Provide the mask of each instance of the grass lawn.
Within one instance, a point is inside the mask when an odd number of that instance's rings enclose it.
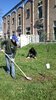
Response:
[[[4,69],[6,66],[5,58],[3,53],[0,52],[0,100],[56,100],[56,44],[54,43],[44,44],[44,43],[42,44],[31,44],[22,48],[18,49],[20,48],[18,48],[15,58],[15,61],[21,69],[25,72],[27,76],[32,77],[32,80],[30,81],[25,79],[25,78],[22,74],[15,65],[16,73],[16,79],[12,79],[12,77],[6,73]],[[37,56],[36,59],[30,58],[32,59],[26,59],[26,58],[29,48],[31,48],[33,46],[37,52]],[[47,69],[45,65],[47,64],[45,63],[50,63],[51,68],[49,69]]]

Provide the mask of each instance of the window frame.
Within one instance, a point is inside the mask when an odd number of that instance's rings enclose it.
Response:
[[[18,16],[18,26],[21,26],[21,22],[22,24],[21,20],[21,16]],[[19,19],[20,17],[20,21]]]
[[[31,9],[27,8],[26,13],[26,19],[29,19],[30,17],[30,10]]]
[[[26,34],[29,35],[30,35],[30,27],[26,27]]]
[[[54,21],[53,26],[54,38],[56,41],[56,36],[55,32],[56,26],[56,21]]]
[[[12,18],[12,24],[13,26],[15,22],[15,18]]]
[[[38,18],[41,19],[43,18],[43,9],[42,11],[43,5],[41,0],[38,4],[38,9],[37,10],[38,14]],[[41,14],[39,10],[41,6]]]

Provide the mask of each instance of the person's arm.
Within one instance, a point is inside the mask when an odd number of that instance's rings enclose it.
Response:
[[[3,46],[6,45],[7,41],[5,40],[4,39],[1,43],[1,49],[3,49]]]
[[[17,47],[14,47],[12,51],[13,54],[13,58],[15,58]]]

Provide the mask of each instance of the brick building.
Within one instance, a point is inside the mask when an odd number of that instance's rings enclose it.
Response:
[[[3,16],[3,33],[7,33],[9,30],[10,34],[11,34],[17,30],[18,33],[16,33],[17,35],[20,34],[33,35],[31,34],[39,36],[39,42],[41,42],[45,40],[46,38],[49,42],[49,40],[51,41],[55,41],[56,39],[56,0],[26,0],[28,1],[22,0],[23,1],[25,2],[21,2],[18,4],[13,8],[6,14]]]

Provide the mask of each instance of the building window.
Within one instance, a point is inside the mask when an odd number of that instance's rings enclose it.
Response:
[[[21,16],[19,16],[18,19],[18,25],[21,25]]]
[[[6,27],[6,23],[4,23],[4,30]]]
[[[42,8],[42,2],[41,0],[38,4],[38,11],[39,19],[42,18],[42,13],[43,15]]]
[[[8,19],[8,24],[10,24],[10,21]]]
[[[14,18],[12,18],[12,25],[14,25]]]
[[[54,35],[56,41],[56,27],[54,27]]]
[[[30,27],[27,27],[26,30],[26,34],[28,34],[29,36],[30,32]]]
[[[18,17],[18,25],[17,30],[18,34],[21,34],[22,32],[22,23],[21,18],[21,14],[19,14]]]
[[[22,30],[21,26],[18,26],[17,28],[17,32],[21,32]]]
[[[27,9],[26,12],[26,19],[29,19],[30,15],[30,9]]]
[[[6,22],[8,23],[8,28],[10,28],[10,21]]]
[[[54,31],[54,38],[56,41],[56,21],[54,21],[54,27],[53,25]]]
[[[56,8],[56,0],[54,0],[54,8]]]
[[[56,0],[54,0],[54,4],[56,7]]]

